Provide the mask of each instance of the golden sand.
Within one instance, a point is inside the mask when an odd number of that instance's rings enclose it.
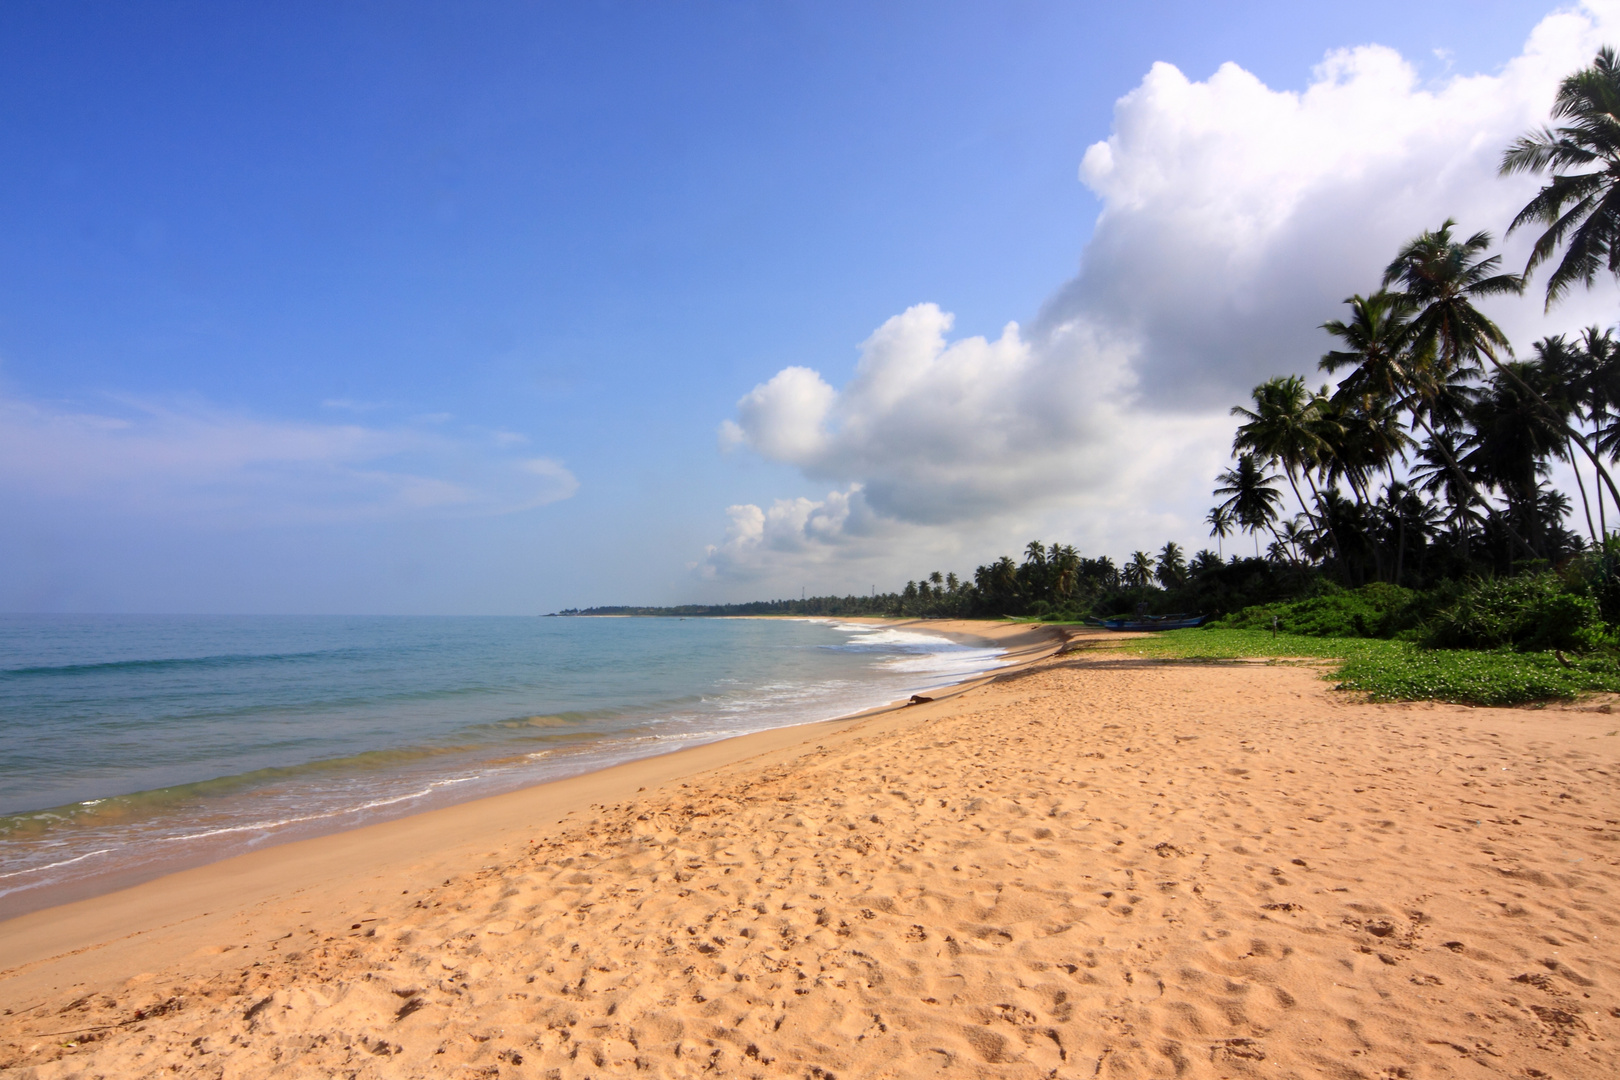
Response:
[[[1620,717],[1592,711],[1360,705],[1333,693],[1308,666],[1160,663],[1090,648],[1037,662],[945,701],[683,754],[220,864],[96,900],[0,923],[0,1062],[7,1076],[431,1077],[1557,1077],[1620,1077]]]

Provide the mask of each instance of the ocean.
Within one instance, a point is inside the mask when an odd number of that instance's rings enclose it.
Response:
[[[0,616],[0,919],[290,839],[328,833],[742,734],[842,716],[950,684],[1002,665],[1001,653],[921,631],[824,620],[460,617]]]

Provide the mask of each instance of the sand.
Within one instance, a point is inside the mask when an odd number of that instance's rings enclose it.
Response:
[[[1500,710],[1353,703],[1304,665],[1165,663],[1089,647],[1031,664],[946,700],[693,752],[225,862],[125,892],[0,923],[0,1063],[8,1076],[681,1077],[1612,1077],[1620,1074],[1620,761],[1620,717],[1588,709]]]

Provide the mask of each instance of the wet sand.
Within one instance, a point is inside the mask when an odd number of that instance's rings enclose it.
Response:
[[[0,1066],[19,1076],[687,1077],[1496,1076],[1608,1077],[1620,1074],[1620,734],[1620,717],[1600,712],[1358,704],[1330,691],[1311,666],[1163,663],[1092,647],[1035,663],[950,698],[862,719],[763,734],[198,869],[125,892],[0,923]]]

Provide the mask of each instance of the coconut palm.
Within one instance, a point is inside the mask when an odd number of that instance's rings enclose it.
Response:
[[[1565,253],[1546,283],[1546,305],[1548,309],[1577,282],[1590,287],[1601,269],[1620,275],[1620,64],[1612,47],[1600,48],[1592,65],[1564,78],[1553,103],[1552,120],[1568,122],[1556,128],[1545,126],[1520,137],[1505,151],[1499,168],[1502,175],[1551,173],[1550,179],[1512,221],[1508,232],[1534,224],[1546,226],[1533,247],[1524,272],[1526,277],[1563,247]]]
[[[1481,257],[1490,246],[1490,235],[1482,231],[1464,241],[1454,240],[1449,231],[1454,222],[1448,219],[1436,233],[1425,232],[1407,244],[1386,269],[1385,284],[1402,283],[1407,297],[1418,310],[1412,320],[1413,350],[1432,346],[1442,369],[1478,362],[1481,356],[1552,416],[1558,411],[1514,369],[1506,368],[1499,353],[1512,354],[1502,330],[1473,306],[1473,298],[1522,293],[1524,278],[1514,275],[1496,273],[1501,257]],[[1586,456],[1615,501],[1620,504],[1620,491],[1585,436],[1560,416],[1565,434]],[[1522,542],[1510,527],[1509,533]]]
[[[1612,460],[1620,449],[1620,344],[1609,331],[1592,326],[1582,332],[1573,395],[1573,417],[1580,423],[1590,425],[1592,446]],[[1608,536],[1603,485],[1600,476],[1593,493],[1598,513],[1598,537]]]
[[[1438,437],[1438,432],[1456,429],[1473,394],[1468,381],[1478,372],[1478,364],[1468,357],[1447,359],[1432,339],[1419,352],[1412,349],[1418,340],[1417,328],[1409,321],[1414,309],[1410,295],[1382,290],[1369,296],[1354,295],[1344,302],[1352,309],[1349,321],[1331,320],[1322,327],[1346,346],[1323,355],[1319,366],[1330,373],[1349,368],[1334,397],[1339,404],[1387,401],[1410,413],[1414,425],[1420,427],[1452,473],[1451,481],[1490,514],[1496,511],[1454,457],[1444,457],[1451,452],[1451,441]],[[1359,474],[1341,464],[1353,479]],[[1432,337],[1440,337],[1431,321]]]
[[[1244,530],[1255,535],[1256,557],[1259,557],[1258,531],[1263,528],[1271,532],[1274,539],[1278,538],[1273,525],[1277,517],[1277,506],[1283,497],[1273,485],[1277,477],[1266,473],[1264,466],[1253,452],[1240,454],[1237,460],[1237,467],[1223,472],[1217,479],[1220,486],[1215,489],[1214,494],[1228,496],[1222,506]]]
[[[1293,562],[1299,563],[1299,553],[1305,553],[1309,557],[1317,539],[1318,533],[1314,520],[1310,515],[1302,514],[1284,522],[1279,529],[1279,535],[1290,551],[1294,553]]]
[[[1054,543],[1050,548],[1048,554],[1048,566],[1053,575],[1053,591],[1057,596],[1067,598],[1075,593],[1078,585],[1081,560],[1078,550],[1071,545],[1061,545]]]
[[[1145,552],[1139,550],[1134,552],[1121,571],[1121,575],[1127,585],[1134,587],[1145,587],[1153,581],[1154,559]]]
[[[1475,306],[1476,299],[1523,293],[1524,282],[1520,276],[1499,272],[1501,256],[1485,256],[1493,241],[1484,230],[1460,240],[1451,233],[1456,221],[1448,218],[1437,231],[1426,230],[1403,246],[1384,272],[1383,286],[1399,286],[1401,299],[1410,307],[1409,350],[1416,355],[1433,348],[1438,363],[1446,369],[1478,364],[1481,358],[1496,361],[1498,352],[1511,353],[1508,341],[1501,329]]]
[[[1410,481],[1427,494],[1441,494],[1451,511],[1448,517],[1465,561],[1469,558],[1470,536],[1483,519],[1470,508],[1479,502],[1473,495],[1478,490],[1457,463],[1460,449],[1450,433],[1438,433],[1430,436],[1416,451],[1417,461],[1410,474]]]
[[[1298,376],[1275,377],[1255,387],[1252,393],[1255,409],[1234,406],[1231,413],[1244,419],[1234,438],[1233,452],[1253,451],[1267,462],[1281,464],[1300,506],[1309,514],[1309,507],[1298,487],[1296,476],[1304,473],[1309,483],[1311,471],[1319,465],[1327,447],[1323,437],[1321,421],[1321,403]]]
[[[1395,480],[1386,485],[1378,506],[1383,522],[1383,532],[1392,534],[1396,553],[1393,582],[1398,585],[1402,583],[1407,552],[1411,547],[1424,548],[1434,533],[1439,514],[1430,502],[1422,497],[1406,482]]]
[[[1182,547],[1172,541],[1166,543],[1157,556],[1156,577],[1160,585],[1166,589],[1173,589],[1185,584],[1187,576],[1187,566]]]
[[[1528,527],[1542,557],[1552,556],[1548,543],[1561,521],[1548,522],[1541,516],[1542,498],[1541,478],[1549,471],[1548,459],[1561,453],[1565,443],[1564,425],[1524,390],[1542,378],[1542,373],[1534,364],[1513,363],[1509,369],[1495,376],[1472,412],[1472,432],[1465,441],[1464,465],[1499,488],[1507,498],[1510,513],[1517,522]]]
[[[1535,365],[1545,398],[1566,419],[1587,420],[1584,409],[1590,377],[1591,353],[1586,349],[1571,345],[1564,335],[1553,335],[1534,343]],[[1559,457],[1569,462],[1576,482],[1590,539],[1596,544],[1599,534],[1593,521],[1591,505],[1572,441],[1564,434]],[[1599,350],[1603,349],[1601,333],[1595,327],[1586,332]],[[1602,489],[1600,483],[1597,489],[1600,496]]]
[[[1501,256],[1486,256],[1492,241],[1489,232],[1480,231],[1463,240],[1452,236],[1455,220],[1447,219],[1437,231],[1425,231],[1404,246],[1385,270],[1384,285],[1400,285],[1403,297],[1412,306],[1410,350],[1415,354],[1431,353],[1431,382],[1439,382],[1488,362],[1551,412],[1550,406],[1515,372],[1503,367],[1503,356],[1512,353],[1503,331],[1475,306],[1475,299],[1522,293],[1524,278],[1499,272]],[[1593,463],[1603,480],[1608,475],[1586,441],[1571,428],[1567,431]],[[1497,522],[1516,544],[1530,553],[1533,546],[1505,519]]]
[[[1211,509],[1206,516],[1205,522],[1211,525],[1210,536],[1218,539],[1218,554],[1224,561],[1224,537],[1231,534],[1235,521],[1230,511],[1222,504]]]

